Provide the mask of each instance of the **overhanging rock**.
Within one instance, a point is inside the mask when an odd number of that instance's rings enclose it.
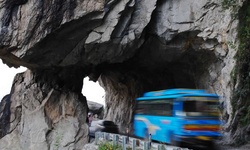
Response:
[[[82,79],[87,76],[94,81],[98,80],[106,91],[106,108],[104,117],[113,121],[120,125],[121,131],[127,127],[131,128],[132,118],[135,103],[134,99],[146,91],[177,87],[206,89],[210,92],[214,92],[222,96],[225,105],[223,117],[227,115],[225,127],[229,127],[232,120],[231,92],[235,86],[231,78],[231,73],[235,65],[234,55],[237,51],[228,44],[238,46],[237,31],[238,20],[232,18],[229,10],[223,10],[221,0],[188,0],[182,1],[170,0],[166,1],[160,0],[72,0],[37,1],[15,0],[9,1],[5,0],[0,3],[0,38],[0,57],[7,65],[16,67],[25,65],[29,70],[15,78],[10,96],[11,105],[4,104],[5,110],[12,111],[9,118],[10,124],[0,142],[8,142],[5,148],[11,148],[12,144],[8,139],[15,138],[12,142],[18,144],[24,149],[33,146],[37,148],[44,147],[48,148],[56,144],[56,139],[61,139],[60,143],[66,147],[79,147],[79,143],[87,143],[87,132],[86,119],[87,103],[81,93],[82,85]],[[66,139],[66,133],[60,133],[68,124],[72,125],[68,131],[72,132],[71,139]],[[29,136],[37,132],[43,135],[38,137],[42,144],[34,144],[36,139]],[[40,120],[38,124],[31,120]],[[12,117],[17,118],[12,122]]]

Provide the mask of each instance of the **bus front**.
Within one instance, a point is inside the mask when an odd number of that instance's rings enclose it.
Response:
[[[197,146],[202,145],[200,146],[209,145],[213,145],[213,140],[217,139],[221,136],[220,131],[220,124],[218,106],[219,102],[219,98],[217,95],[213,94],[205,94],[203,95],[188,95],[178,99],[176,102],[176,108],[175,115],[178,119],[179,118],[181,130],[176,130],[174,140],[183,143],[190,145],[192,144]]]

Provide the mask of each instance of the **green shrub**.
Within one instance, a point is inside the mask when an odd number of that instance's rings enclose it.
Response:
[[[122,150],[122,146],[120,145],[114,145],[110,142],[103,142],[99,144],[98,149],[99,150]],[[127,147],[126,150],[132,150],[132,148],[131,147]]]
[[[108,142],[103,142],[99,144],[98,149],[99,150],[122,150],[122,146],[120,145],[113,145],[112,143]]]

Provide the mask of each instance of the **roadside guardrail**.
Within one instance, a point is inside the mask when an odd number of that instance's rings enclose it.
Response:
[[[125,135],[121,135],[117,134],[102,132],[96,132],[95,135],[95,144],[97,145],[101,143],[106,141],[108,142],[112,142],[114,146],[115,145],[121,145],[123,150],[127,150],[127,148],[134,150],[191,150],[187,148],[183,148],[169,145],[152,142],[149,140],[144,140],[132,137],[129,137]]]

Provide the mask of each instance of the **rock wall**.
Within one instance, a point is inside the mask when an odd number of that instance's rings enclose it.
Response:
[[[75,56],[80,55],[79,48],[90,30],[101,23],[101,20],[103,16],[104,4],[105,0],[69,0],[71,1],[63,0],[47,1],[39,0],[38,1],[32,0],[11,0],[13,1],[3,0],[0,4],[1,9],[0,12],[0,18],[2,18],[0,22],[0,42],[2,59],[8,61],[8,65],[16,66],[23,65],[27,67],[48,66],[54,65],[60,63],[63,65],[77,62],[81,56]]]
[[[31,71],[27,70],[26,72],[16,75],[10,95],[8,95],[8,100],[1,102],[1,107],[7,109],[8,114],[5,114],[6,117],[2,117],[2,110],[0,120],[2,124],[0,128],[5,130],[1,132],[0,149],[4,150],[19,149],[21,150],[26,149],[42,149],[46,150],[53,149],[82,149],[82,146],[88,142],[88,126],[86,122],[87,110],[86,106],[87,106],[86,98],[81,94],[70,91],[64,91],[51,87],[47,83],[36,82],[37,77]]]
[[[133,109],[134,111],[135,105],[135,98],[139,96],[139,93],[143,92],[142,91],[142,87],[139,81],[128,73],[121,74],[120,72],[113,72],[109,71],[106,73],[102,74],[99,81],[100,85],[104,88],[105,92],[105,97],[106,105],[104,118],[108,120],[114,121],[119,127],[121,133],[126,133],[126,128],[132,129]]]
[[[145,29],[135,32],[138,26],[134,25],[133,23],[128,25],[127,31],[124,31],[124,36],[120,35],[112,38],[112,36],[105,41],[99,40],[100,39],[106,38],[105,34],[111,35],[115,33],[115,29],[109,30],[105,30],[105,33],[98,35],[99,39],[91,40],[94,44],[99,43],[104,46],[100,48],[92,49],[90,53],[97,51],[109,51],[110,48],[120,52],[120,47],[113,48],[104,45],[118,39],[127,39],[132,42],[125,43],[121,42],[122,48],[126,46],[130,48],[130,53],[133,48],[133,44],[137,46],[141,45],[136,54],[125,66],[120,65],[120,68],[125,68],[130,65],[129,71],[143,68],[144,73],[149,75],[147,77],[136,72],[139,78],[147,78],[147,80],[157,81],[156,77],[162,80],[162,85],[156,82],[152,84],[148,83],[144,80],[139,81],[138,84],[143,86],[142,90],[136,90],[137,85],[129,86],[125,84],[121,84],[120,80],[116,82],[113,76],[109,84],[106,83],[104,87],[106,92],[107,109],[107,118],[112,118],[112,120],[122,120],[119,115],[112,114],[122,114],[121,110],[127,109],[128,100],[134,99],[136,95],[142,95],[141,91],[156,90],[163,88],[183,87],[207,89],[210,92],[219,94],[224,105],[224,115],[226,119],[225,129],[229,126],[232,118],[232,109],[230,100],[232,97],[232,90],[234,86],[231,81],[231,73],[235,65],[235,61],[234,57],[236,52],[234,48],[228,46],[228,43],[238,44],[236,30],[238,21],[232,19],[230,10],[221,9],[221,1],[214,1],[198,0],[196,1],[161,1],[153,2],[149,4],[143,2],[143,5],[152,5],[153,11],[149,10],[142,14],[137,13],[133,13],[134,17],[146,21],[142,24],[147,24]],[[131,96],[123,93],[125,91],[123,86],[137,93]],[[136,6],[142,5],[140,2],[131,6],[134,10],[138,10]],[[121,21],[130,19],[131,22],[136,21],[128,15]],[[117,78],[120,78],[126,74],[126,71],[122,71],[121,75],[117,75]],[[106,78],[102,80],[103,74],[98,82],[106,82]],[[108,16],[104,21],[110,23]],[[128,120],[123,123],[126,126],[130,121]],[[151,72],[159,73],[157,77]],[[149,19],[142,19],[147,15]],[[130,81],[132,77],[125,80]],[[117,25],[115,27],[119,28],[121,26]],[[89,38],[94,34],[89,34]],[[131,110],[135,106],[130,106]],[[131,34],[135,36],[126,36]],[[132,117],[123,117],[127,119]],[[127,101],[121,99],[128,99]]]
[[[79,136],[86,137],[85,127],[81,131],[79,126],[85,126],[86,120],[85,115],[87,108],[86,99],[81,95],[82,79],[87,76],[94,81],[98,80],[106,91],[106,108],[104,117],[119,124],[122,132],[125,127],[131,127],[133,112],[135,103],[134,99],[144,92],[169,88],[201,88],[220,95],[224,107],[222,117],[225,123],[224,128],[227,129],[231,127],[234,115],[231,103],[233,90],[238,87],[232,80],[232,75],[236,62],[234,58],[239,44],[237,28],[239,21],[231,16],[232,10],[222,8],[222,0],[136,0],[105,0],[35,1],[4,0],[0,2],[0,18],[0,57],[7,65],[17,67],[21,65],[28,67],[29,71],[25,73],[21,80],[16,79],[20,84],[15,83],[9,100],[4,101],[0,109],[4,110],[5,114],[20,112],[17,118],[23,121],[15,121],[5,127],[1,126],[1,142],[15,136],[15,142],[9,142],[9,146],[17,142],[24,149],[30,146],[23,143],[33,143],[29,128],[36,131],[39,125],[44,129],[41,136],[42,145],[47,148],[55,144],[61,136],[65,147],[72,146],[79,147],[78,138],[84,144],[88,138],[79,138]],[[74,137],[70,142],[64,139],[61,132],[66,123],[76,119],[78,127]],[[35,120],[43,117],[44,122],[30,127],[27,123],[22,125],[21,130],[14,127],[29,119]],[[240,7],[247,1],[234,1]],[[75,113],[65,117],[66,111],[71,110]],[[21,141],[21,134],[29,137],[23,139],[28,141]],[[9,116],[3,115],[3,119],[11,120]],[[52,126],[57,126],[51,131],[46,131]],[[244,136],[248,133],[241,132],[238,136]],[[52,120],[52,125],[48,125],[48,120]],[[224,135],[232,136],[232,132]],[[29,97],[25,96],[28,90]],[[234,140],[230,138],[230,144]],[[13,131],[10,133],[4,130]]]
[[[96,115],[97,117],[97,119],[103,119],[104,113],[104,106],[102,104],[91,101],[87,101],[88,106],[89,110],[89,111],[92,115]]]

